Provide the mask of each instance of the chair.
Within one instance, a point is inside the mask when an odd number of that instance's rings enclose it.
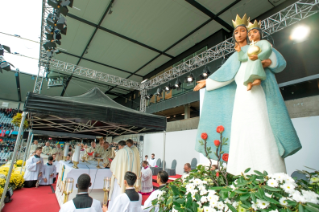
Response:
[[[303,180],[308,181],[308,180],[307,176],[303,173],[298,171],[294,171],[291,175],[291,177],[295,179],[296,180]]]
[[[169,176],[173,176],[176,175],[176,169],[177,161],[174,159],[172,162],[171,168],[167,168],[165,169]]]
[[[152,175],[155,176],[157,176],[158,172],[162,169],[161,166],[162,162],[161,164],[161,160],[159,157],[156,162],[156,166],[158,167],[150,167],[152,171]]]
[[[191,162],[191,170],[192,170],[196,169],[197,165],[197,159],[195,158],[193,158]]]

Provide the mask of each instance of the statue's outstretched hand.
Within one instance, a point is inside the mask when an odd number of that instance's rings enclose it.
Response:
[[[198,91],[206,86],[206,80],[201,80],[196,82],[198,83],[193,90],[196,91]]]

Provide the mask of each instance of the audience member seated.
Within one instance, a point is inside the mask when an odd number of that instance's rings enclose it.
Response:
[[[69,201],[65,203],[61,206],[60,212],[102,212],[102,207],[101,202],[89,196],[88,191],[88,190],[91,185],[91,179],[89,175],[87,174],[83,174],[81,175],[80,175],[77,181],[76,187],[78,188],[78,193],[74,199]]]
[[[135,183],[137,179],[136,173],[127,171],[124,177],[124,182],[126,189],[125,193],[122,194],[118,196],[109,211],[106,205],[103,205],[103,212],[107,212],[105,211],[112,212],[142,212],[141,206],[142,200],[142,195],[136,192],[134,186]]]
[[[142,206],[143,212],[149,212],[152,208],[152,202],[153,200],[158,198],[158,196],[161,192],[161,189],[165,186],[167,182],[169,177],[167,172],[165,171],[159,171],[158,175],[157,176],[157,182],[159,185],[159,189],[153,192],[152,193],[144,203],[144,206]],[[157,207],[155,207],[155,211],[153,212],[158,212],[159,208]]]
[[[183,181],[185,177],[186,179],[187,175],[188,177],[191,170],[191,166],[190,163],[186,163],[184,166],[184,174],[182,176]]]
[[[150,167],[155,167],[156,166],[156,162],[155,155],[156,154],[152,153],[151,158],[148,162],[149,162]]]

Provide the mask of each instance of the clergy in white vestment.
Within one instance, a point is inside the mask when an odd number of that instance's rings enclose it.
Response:
[[[151,193],[153,191],[152,176],[152,171],[148,165],[148,163],[147,161],[143,161],[142,165],[141,176],[141,192],[142,194],[147,193]]]
[[[111,164],[110,171],[111,169],[112,174],[111,183],[111,187],[109,197],[109,207],[111,208],[115,200],[119,195],[124,193],[125,191],[124,177],[127,171],[132,171],[133,167],[134,158],[133,151],[127,146],[125,141],[121,141],[118,143],[119,149],[119,151],[117,152],[115,157]]]
[[[88,160],[92,160],[94,159],[94,155],[96,151],[96,144],[95,142],[91,142],[91,146],[87,148],[86,148],[85,152],[86,150],[86,155],[88,159]]]
[[[26,163],[26,170],[24,176],[25,184],[24,182],[24,187],[29,188],[36,186],[37,181],[41,178],[42,174],[43,159],[40,157],[42,150],[42,148],[41,147],[37,147],[35,151],[35,155],[29,158]]]
[[[125,193],[121,194],[114,200],[114,205],[113,203],[111,207],[109,204],[109,208],[108,210],[106,206],[102,207],[107,209],[104,211],[111,212],[142,212],[141,206],[142,200],[142,195],[136,192],[134,187],[135,181],[136,183],[137,178],[136,174],[128,171],[125,175],[123,181],[124,181],[125,189],[126,187]]]
[[[38,140],[34,140],[34,143],[31,145],[29,154],[31,158],[32,153],[35,152],[35,151],[37,147],[41,147],[41,146],[38,142]]]
[[[115,158],[114,157],[113,152],[111,147],[110,147],[108,142],[106,142],[102,145],[104,145],[104,154],[102,156],[103,161],[103,165],[105,168],[109,168],[111,163],[110,160],[111,159]]]
[[[152,202],[153,200],[158,198],[158,195],[162,193],[162,188],[165,187],[165,186],[167,182],[169,177],[167,172],[162,170],[158,172],[157,178],[157,182],[159,185],[159,189],[153,192],[152,193],[144,203],[144,206],[142,206],[143,212],[148,212],[153,208],[152,206]],[[158,206],[155,206],[155,211],[153,212],[158,212],[159,210]]]
[[[52,149],[51,154],[51,155],[55,154],[56,156],[55,160],[58,161],[62,160],[63,158],[63,151],[60,144],[58,144],[57,143],[56,148]]]
[[[42,166],[42,177],[40,181],[40,185],[49,185],[53,184],[54,180],[54,178],[56,175],[56,168],[54,164],[53,163],[53,157],[51,156],[48,157],[48,162]]]
[[[149,164],[151,167],[155,167],[156,165],[156,161],[154,152],[151,156],[151,159],[149,160]]]
[[[51,155],[52,147],[51,149],[50,144],[51,143],[47,142],[46,143],[42,150],[42,154],[49,155]]]
[[[135,186],[135,188],[138,190],[136,191],[140,191],[141,183],[141,177],[140,156],[138,148],[134,145],[134,143],[132,139],[128,139],[126,142],[126,145],[133,151],[134,157],[132,173],[133,171],[137,176],[137,180]]]
[[[104,153],[104,142],[105,142],[103,138],[100,138],[99,143],[100,144],[97,144],[96,148],[95,157],[102,157],[102,156]]]
[[[88,190],[91,185],[91,179],[89,175],[87,174],[81,174],[77,180],[76,188],[77,187],[78,188],[78,192],[75,198],[63,204],[60,209],[60,212],[102,212],[102,206],[101,202],[89,196],[88,191]]]

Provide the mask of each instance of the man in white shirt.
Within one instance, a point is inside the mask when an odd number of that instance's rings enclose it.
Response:
[[[188,163],[187,162],[184,166],[184,175],[183,173],[182,177],[183,182],[185,178],[188,177],[191,170],[191,165]]]
[[[91,185],[91,179],[89,175],[87,174],[84,174],[80,175],[77,181],[76,187],[78,188],[78,193],[74,199],[69,201],[65,203],[61,206],[60,212],[93,212],[91,211],[98,212],[102,212],[102,206],[100,201],[94,199],[88,195],[88,190]]]
[[[151,156],[151,158],[149,162],[149,164],[151,167],[155,167],[156,165],[156,161],[154,152]]]
[[[135,173],[129,171],[125,174],[124,178],[124,182],[126,189],[125,193],[121,194],[116,198],[114,204],[110,207],[109,211],[108,209],[104,204],[103,208],[103,212],[142,212],[141,206],[142,200],[142,195],[136,192],[134,186],[135,183],[137,179],[137,177]]]
[[[143,194],[151,193],[153,191],[152,176],[152,170],[149,168],[148,163],[147,161],[143,161],[142,166],[143,167],[141,171],[141,182],[142,186],[141,191]]]
[[[165,171],[159,171],[158,175],[157,176],[157,182],[159,185],[159,189],[153,192],[152,193],[144,203],[144,206],[142,206],[143,212],[148,212],[153,208],[152,205],[152,201],[155,199],[157,199],[159,194],[161,194],[162,190],[163,186],[164,188],[167,182],[169,177],[167,172]],[[158,212],[159,209],[158,206],[155,206],[155,211],[153,212]]]

